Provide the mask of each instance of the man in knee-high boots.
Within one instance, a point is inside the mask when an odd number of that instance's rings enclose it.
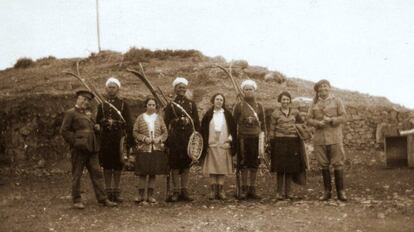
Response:
[[[316,128],[313,139],[315,156],[320,166],[323,179],[324,192],[320,200],[326,201],[330,199],[332,187],[331,181],[330,164],[334,170],[335,183],[338,200],[347,201],[347,198],[344,189],[344,173],[343,168],[345,156],[343,145],[342,125],[346,119],[346,113],[345,108],[341,100],[330,93],[330,83],[326,80],[321,80],[315,84],[314,88],[316,95],[308,113],[308,124]]]
[[[182,77],[177,77],[173,82],[173,86],[175,94],[173,101],[176,104],[170,103],[166,106],[164,120],[169,132],[167,143],[169,150],[169,165],[171,170],[173,189],[173,194],[169,200],[173,202],[182,201],[192,201],[188,190],[189,172],[192,160],[190,158],[187,153],[187,146],[193,130],[191,120],[194,124],[195,130],[199,130],[200,124],[197,107],[195,103],[187,98],[185,94],[186,94],[188,84],[188,80]],[[182,107],[177,107],[177,104]],[[185,109],[186,113],[183,112]],[[191,117],[190,119],[187,115]]]
[[[109,104],[103,103],[98,106],[96,120],[100,125],[101,131],[100,135],[101,143],[101,147],[99,155],[100,163],[103,168],[106,190],[108,197],[113,201],[120,203],[124,200],[120,197],[120,183],[123,166],[123,154],[121,154],[121,146],[123,146],[123,138],[126,138],[127,144],[127,149],[134,147],[134,140],[132,134],[132,123],[128,104],[117,96],[121,87],[121,83],[117,78],[112,77],[107,80],[106,85],[107,101],[119,110],[122,116],[122,118],[118,114]]]
[[[241,175],[241,181],[242,185],[241,188],[240,199],[257,199],[261,198],[257,195],[256,188],[256,182],[257,172],[260,162],[258,157],[259,153],[259,134],[265,131],[264,110],[262,105],[256,101],[255,93],[257,89],[257,85],[255,81],[249,79],[242,82],[241,86],[244,96],[244,100],[237,104],[234,109],[233,114],[238,129],[239,151]]]

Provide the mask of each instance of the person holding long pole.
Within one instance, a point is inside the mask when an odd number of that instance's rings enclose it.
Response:
[[[241,159],[240,165],[241,171],[241,181],[242,185],[241,188],[240,199],[244,199],[248,198],[253,199],[260,199],[256,192],[256,184],[257,170],[260,164],[259,155],[259,135],[265,131],[265,120],[264,109],[262,105],[256,101],[255,94],[258,86],[254,80],[249,79],[242,82],[241,87],[244,97],[243,101],[239,102],[235,107],[233,112],[233,116],[237,124],[238,138],[238,145],[239,159]]]
[[[188,186],[189,176],[189,172],[192,161],[187,152],[187,146],[191,135],[194,129],[198,131],[200,127],[200,123],[196,104],[185,96],[188,84],[188,80],[182,77],[177,77],[173,82],[173,86],[176,96],[173,100],[174,101],[169,103],[165,109],[165,122],[169,130],[169,135],[167,143],[169,150],[169,164],[171,169],[173,188],[173,194],[170,201],[175,202],[180,200],[185,201],[190,201],[194,200],[189,195]],[[176,107],[177,103],[180,107]]]
[[[104,102],[98,106],[97,111],[96,122],[100,124],[101,131],[100,135],[101,143],[101,148],[99,154],[100,163],[104,170],[104,176],[107,194],[111,200],[119,203],[123,200],[120,195],[120,183],[123,166],[123,156],[122,151],[124,138],[126,137],[127,149],[134,147],[134,141],[132,133],[132,122],[130,114],[129,105],[122,99],[118,96],[121,87],[121,83],[117,78],[111,77],[106,82],[105,88],[107,95],[106,101],[114,106],[121,114],[120,116],[114,109]]]

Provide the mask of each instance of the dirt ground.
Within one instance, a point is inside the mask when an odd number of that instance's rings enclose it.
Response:
[[[160,202],[153,205],[136,205],[133,201],[136,191],[136,178],[132,172],[124,172],[122,182],[124,202],[118,208],[107,208],[97,205],[87,173],[84,176],[82,186],[84,192],[83,197],[87,207],[85,210],[76,210],[71,207],[70,191],[70,172],[38,177],[27,175],[3,177],[7,184],[0,186],[0,231],[362,231],[414,231],[414,169],[387,169],[381,166],[355,165],[346,169],[347,194],[351,201],[344,203],[334,200],[325,203],[317,200],[322,189],[321,178],[317,172],[308,172],[308,184],[304,187],[294,186],[294,194],[303,199],[278,201],[274,198],[275,188],[274,177],[263,171],[258,180],[259,192],[264,198],[259,201],[237,201],[232,197],[234,190],[234,175],[226,179],[226,189],[229,199],[224,202],[207,200],[208,179],[200,175],[199,167],[192,168],[191,189],[195,201],[191,203],[165,203],[165,178],[161,176],[157,178],[157,190],[156,197]]]

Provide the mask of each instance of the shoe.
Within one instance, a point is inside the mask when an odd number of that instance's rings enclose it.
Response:
[[[189,192],[188,192],[187,188],[182,188],[181,191],[180,198],[179,196],[180,200],[185,201],[193,201],[193,199],[189,196]]]
[[[174,191],[172,196],[171,197],[171,202],[178,202],[180,199],[180,193],[178,191]]]
[[[118,204],[109,200],[110,199],[105,199],[104,201],[100,202],[103,206],[110,207],[116,207]]]
[[[157,201],[153,196],[154,189],[152,188],[148,188],[148,200],[147,200],[148,202],[153,204],[156,203],[157,203]]]
[[[211,188],[209,196],[209,200],[215,200],[217,197],[217,185],[215,184],[211,184],[210,187]]]
[[[334,170],[335,182],[336,189],[337,195],[338,200],[342,201],[346,201],[348,200],[345,193],[344,188],[344,177],[343,170]]]
[[[248,186],[241,186],[241,189],[239,199],[242,200],[247,199],[248,190]]]
[[[112,201],[117,203],[121,203],[123,202],[123,198],[120,195],[120,189],[113,189],[112,194],[112,199],[109,199]]]
[[[106,195],[109,200],[112,201],[113,201],[113,189],[109,188],[108,188],[104,191],[106,191]]]
[[[255,186],[249,186],[248,191],[247,198],[252,199],[258,200],[262,198],[261,197],[257,195]]]
[[[284,200],[285,198],[286,197],[282,194],[278,192],[277,194],[276,192],[276,199],[279,200]]]
[[[323,179],[324,191],[323,195],[319,198],[319,200],[324,201],[328,201],[331,197],[331,189],[332,191],[331,179],[330,170],[328,169],[322,169],[321,171]]]
[[[81,202],[75,202],[77,203],[73,203],[73,208],[78,209],[85,209],[85,205]]]
[[[292,182],[290,174],[286,174],[285,177],[285,199],[293,200],[295,198],[291,195],[290,191],[291,193],[291,180]]]
[[[145,200],[144,197],[145,189],[138,189],[138,194],[136,198],[134,200],[135,203],[138,204],[144,201]]]
[[[217,198],[220,200],[226,200],[227,198],[224,191],[224,186],[222,185],[217,185],[218,189],[217,187]]]

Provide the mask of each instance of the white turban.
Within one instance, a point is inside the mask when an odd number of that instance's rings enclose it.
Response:
[[[181,77],[177,77],[173,82],[172,84],[175,89],[175,86],[179,84],[183,84],[187,86],[188,84],[188,80],[185,78]]]
[[[241,84],[241,88],[244,89],[244,87],[248,86],[252,86],[255,90],[257,89],[257,85],[255,81],[250,79],[246,79],[248,80],[244,80]]]
[[[107,86],[112,83],[116,84],[120,89],[121,85],[121,84],[119,80],[113,77],[110,77],[106,82],[106,86]]]

